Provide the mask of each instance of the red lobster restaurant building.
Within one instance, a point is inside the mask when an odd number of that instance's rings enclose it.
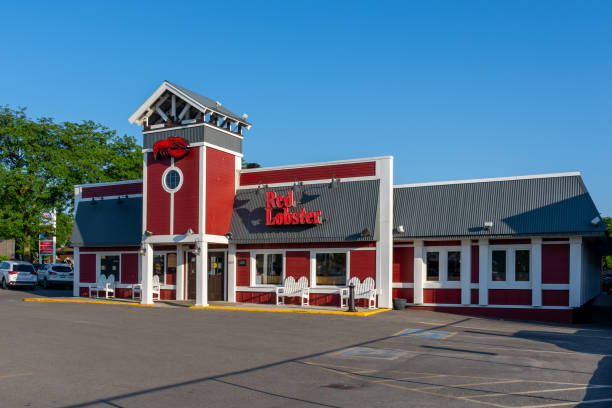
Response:
[[[375,280],[378,308],[392,308],[392,298],[406,298],[409,307],[489,316],[563,322],[571,322],[576,311],[600,293],[600,257],[609,246],[606,229],[579,173],[571,173],[402,185],[394,185],[392,156],[241,170],[243,131],[252,125],[213,100],[166,81],[132,115],[129,121],[143,126],[143,179],[75,186],[75,224],[72,236],[75,256],[74,296],[88,296],[91,285],[113,274],[116,297],[131,297],[135,287],[142,288],[142,303],[152,304],[154,275],[160,280],[160,299],[193,300],[198,307],[213,301],[276,303],[276,289],[287,277],[306,277],[310,291],[310,304],[340,306],[340,291],[353,278]]]

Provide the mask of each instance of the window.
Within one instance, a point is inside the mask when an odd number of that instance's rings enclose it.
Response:
[[[282,284],[283,268],[283,261],[282,254],[279,253],[275,254],[256,254],[255,258],[256,262],[256,269],[255,284],[279,285]]]
[[[346,285],[347,261],[347,254],[343,252],[341,253],[316,253],[316,285],[325,285],[342,286]]]
[[[28,272],[32,273],[35,272],[34,267],[30,264],[15,264],[12,269],[13,271],[24,272]]]
[[[506,250],[492,250],[492,281],[506,281]]]
[[[101,255],[100,258],[100,275],[104,275],[108,278],[110,275],[114,276],[114,281],[119,283],[120,279],[120,255]]]
[[[439,252],[427,252],[426,261],[426,270],[427,268],[426,277],[426,281],[439,281]]]
[[[68,266],[56,265],[51,268],[53,271],[58,272],[64,273],[67,272],[72,272],[72,268],[71,268]]]
[[[173,167],[169,167],[162,175],[162,184],[165,190],[170,193],[173,193],[179,190],[182,184],[182,175],[181,171],[177,168]]]
[[[446,254],[448,255],[447,266],[447,281],[460,281],[461,273],[461,251],[450,251]]]
[[[158,276],[158,277],[160,284],[165,284],[165,255],[154,255],[153,260],[153,276]]]
[[[170,285],[176,284],[177,257],[176,253],[168,253],[167,256],[166,274],[165,283]]]
[[[530,250],[515,250],[515,281],[529,281],[530,277]]]

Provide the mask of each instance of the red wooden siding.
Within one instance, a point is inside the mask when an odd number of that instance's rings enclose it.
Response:
[[[424,241],[424,246],[458,246],[462,245],[460,240],[448,241],[441,240],[443,241]]]
[[[81,253],[86,252],[114,252],[135,251],[139,251],[140,247],[136,246],[126,246],[124,247],[79,247]]]
[[[569,306],[569,290],[542,290],[542,298],[543,306]]]
[[[79,282],[90,283],[96,282],[96,254],[80,254],[80,262],[79,266],[80,270]]]
[[[233,208],[235,192],[235,156],[231,154],[207,147],[206,153],[206,233],[216,235],[225,235],[229,230]]]
[[[173,234],[183,234],[187,229],[191,228],[194,233],[198,233],[199,217],[199,158],[202,147],[191,148],[189,155],[185,157],[175,161],[175,167],[179,168],[183,175],[183,183],[180,189],[174,193],[174,215]]]
[[[323,306],[331,306],[340,307],[340,298],[339,294],[329,294],[315,293],[311,293],[309,297],[309,301],[310,305]]]
[[[317,243],[293,243],[271,244],[238,244],[236,249],[291,249],[314,248],[365,248],[367,247],[372,248],[376,246],[375,242],[321,242]]]
[[[375,176],[376,172],[376,162],[362,162],[355,163],[307,167],[262,171],[247,172],[243,171],[240,175],[240,186],[250,185],[290,182],[297,180],[301,181],[316,180],[324,180],[333,178],[345,178],[371,176]]]
[[[82,188],[82,198],[87,198],[107,196],[127,195],[142,194],[143,190],[142,182],[133,182],[135,183],[116,184],[103,186],[87,187]]]
[[[502,245],[521,244],[529,244],[531,243],[531,239],[491,239],[489,242],[490,245]]]
[[[488,292],[489,304],[494,305],[532,305],[532,294],[530,289],[490,289]]]
[[[236,292],[236,302],[257,303],[261,303],[272,304],[276,302],[276,294],[273,292]]]
[[[287,251],[285,260],[286,264],[286,277],[292,276],[296,281],[304,275],[310,283],[310,253],[307,251]]]
[[[424,288],[423,291],[423,302],[426,303],[451,304],[461,304],[461,289],[436,289]]]
[[[569,284],[569,261],[570,248],[569,244],[542,244],[542,283]]]
[[[530,309],[532,308],[500,308],[472,307],[438,306],[411,306],[407,308],[414,309],[428,310],[449,313],[453,313],[469,315],[492,317],[511,319],[564,323],[572,323],[572,310]]]
[[[121,254],[121,279],[122,283],[138,283],[138,254]]]
[[[414,265],[414,247],[395,247],[393,250],[393,275],[392,282],[413,283]]]
[[[350,278],[357,277],[361,281],[368,277],[376,279],[376,250],[362,250],[358,251],[350,251]]]
[[[236,286],[250,286],[250,256],[249,252],[236,252]],[[246,266],[240,266],[240,261],[246,261]]]
[[[471,289],[470,294],[470,303],[475,305],[479,304],[479,289]]]
[[[155,159],[153,153],[147,153],[147,192],[146,203],[147,207],[146,216],[146,229],[152,232],[156,235],[166,235],[170,234],[169,228],[170,226],[170,194],[163,189],[162,184],[162,174],[171,163],[170,159],[160,160]]]
[[[166,289],[161,289],[160,292],[160,299],[163,300],[175,300],[176,298],[176,290]]]
[[[474,246],[474,244],[471,248],[471,283],[479,283],[479,246]]]
[[[89,295],[89,288],[87,287],[79,287],[79,296],[82,297],[88,297]]]
[[[393,298],[399,298],[406,299],[407,303],[412,303],[414,302],[413,293],[413,288],[393,288],[392,290]]]

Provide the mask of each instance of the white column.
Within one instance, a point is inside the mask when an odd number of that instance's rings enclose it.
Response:
[[[488,239],[480,239],[479,242],[479,304],[484,306],[488,305],[488,291],[489,269],[489,248]]]
[[[393,171],[393,157],[385,157],[378,161],[380,173],[379,214],[380,237],[376,247],[377,254],[376,255],[377,261],[376,286],[380,291],[380,295],[378,299],[378,307],[383,308],[392,308],[392,285],[393,263]]]
[[[569,297],[569,307],[581,307],[582,279],[581,280],[582,265],[582,237],[578,236],[579,237],[570,237],[570,258],[569,279],[570,277],[569,286],[570,290]]]
[[[183,245],[177,245],[177,257],[176,280],[176,300],[184,300],[185,286],[185,278],[184,280],[185,274],[184,275],[185,267],[185,251]]]
[[[414,287],[413,292],[414,304],[423,304],[423,289],[425,269],[424,259],[423,258],[424,254],[423,241],[421,240],[414,240]]]
[[[466,239],[461,241],[461,264],[460,278],[461,284],[461,301],[463,305],[469,305],[471,302],[471,290],[470,286],[471,278],[471,239]]]
[[[79,247],[74,246],[73,252],[73,258],[74,262],[73,273],[73,297],[79,297],[80,293],[80,251]]]
[[[141,274],[142,282],[141,304],[153,304],[152,286],[153,272],[153,246],[148,243],[143,244],[145,251],[141,256]]]
[[[207,271],[207,262],[208,242],[199,242],[200,251],[196,255],[196,304],[194,305],[201,307],[208,306],[207,291],[208,272]]]
[[[531,269],[532,299],[532,306],[537,307],[542,306],[542,238],[532,238],[531,257]]]
[[[227,288],[228,302],[236,302],[236,270],[237,266],[236,261],[236,244],[229,244],[228,249],[227,272]]]

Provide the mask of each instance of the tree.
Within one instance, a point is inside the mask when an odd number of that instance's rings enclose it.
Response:
[[[57,234],[58,246],[66,245],[69,240],[72,223],[74,185],[78,184],[138,178],[142,177],[142,161],[141,150],[134,138],[126,135],[119,137],[116,132],[92,121],[55,123],[52,118],[29,119],[24,108],[13,110],[6,106],[0,108],[0,186],[2,190],[0,197],[0,236],[16,239],[16,253],[21,257],[31,257],[37,250],[38,236],[40,232],[39,220],[41,211],[57,210]]]
[[[609,271],[612,271],[612,256],[604,256],[602,260],[603,266],[602,264],[603,270]],[[609,235],[612,236],[612,217],[603,217],[604,222],[607,227]]]

